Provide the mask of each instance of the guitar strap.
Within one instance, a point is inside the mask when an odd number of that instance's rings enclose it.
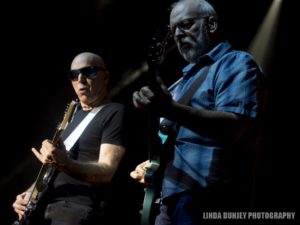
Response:
[[[73,147],[76,142],[87,126],[90,122],[96,115],[105,105],[101,105],[92,109],[88,114],[81,122],[73,131],[64,141],[64,144],[67,151],[68,151]]]
[[[191,98],[197,89],[205,79],[208,73],[210,65],[207,65],[204,71],[196,80],[191,86],[188,91],[183,94],[177,102],[181,104],[187,105],[189,102]],[[160,131],[164,134],[170,134],[170,132],[173,132],[177,130],[176,128],[177,124],[177,123],[174,122],[167,119],[163,118],[160,123]],[[190,72],[193,73],[199,68],[199,65],[197,63],[191,70]]]

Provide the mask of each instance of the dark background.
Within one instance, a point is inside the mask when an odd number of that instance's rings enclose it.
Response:
[[[130,71],[138,69],[145,60],[152,35],[165,18],[167,5],[173,1],[151,0],[140,1],[136,0],[119,1],[115,0],[95,1],[97,0],[33,1],[27,2],[19,1],[1,2],[1,57],[2,137],[2,160],[0,174],[0,210],[2,217],[1,224],[9,224],[16,218],[11,207],[16,195],[28,187],[37,175],[40,164],[34,157],[30,150],[32,146],[39,148],[41,141],[45,138],[51,138],[62,116],[68,102],[75,97],[72,91],[71,85],[66,76],[71,61],[76,54],[83,51],[92,51],[101,55],[107,63],[111,74],[111,87],[119,86],[121,80],[131,79]],[[267,74],[269,91],[265,119],[263,160],[260,169],[258,183],[258,204],[266,211],[299,211],[299,190],[298,125],[298,100],[296,96],[298,85],[296,79],[299,74],[296,59],[291,54],[297,54],[296,48],[299,41],[296,36],[300,25],[295,23],[297,1],[283,0],[278,26],[278,32],[274,36],[275,44],[272,50],[271,67]],[[221,25],[225,35],[235,48],[247,49],[272,2],[271,0],[211,0],[220,14]],[[146,79],[142,75],[139,79],[124,88],[114,96],[114,100],[119,101],[127,105],[131,111],[134,119],[132,128],[136,135],[136,142],[131,151],[138,153],[132,160],[137,161],[145,155],[145,129],[144,116],[134,110],[131,103],[132,92],[140,87]],[[165,68],[171,72],[176,72],[184,64],[174,50],[165,63]],[[166,79],[166,83],[172,82],[175,77]],[[141,200],[138,194],[137,201]]]

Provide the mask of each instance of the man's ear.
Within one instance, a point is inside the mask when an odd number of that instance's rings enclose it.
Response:
[[[217,31],[218,25],[216,18],[215,18],[212,16],[211,15],[208,19],[208,31],[211,33],[215,33]]]

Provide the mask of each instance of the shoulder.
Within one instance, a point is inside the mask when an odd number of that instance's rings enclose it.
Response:
[[[106,111],[116,112],[118,111],[123,112],[127,111],[127,110],[126,106],[120,103],[114,102],[110,102],[106,104],[103,109]]]
[[[232,50],[224,55],[212,65],[212,69],[219,75],[225,73],[227,77],[228,75],[229,74],[251,74],[256,73],[263,74],[262,68],[260,66],[249,52],[241,50]]]
[[[109,102],[111,103],[107,103],[102,110],[103,110],[102,115],[109,120],[113,120],[121,122],[119,121],[122,120],[127,120],[129,116],[128,108],[124,105],[120,103],[114,102]]]
[[[220,43],[215,47],[207,54],[213,61],[213,68],[217,70],[219,69],[232,70],[241,69],[243,70],[249,68],[259,68],[258,64],[255,59],[251,53],[245,50],[238,50],[233,48],[229,42],[225,41]]]
[[[246,51],[242,50],[233,50],[225,54],[224,54],[221,60],[224,62],[233,63],[242,65],[253,66],[258,67],[258,64],[255,59],[253,55],[250,53]]]

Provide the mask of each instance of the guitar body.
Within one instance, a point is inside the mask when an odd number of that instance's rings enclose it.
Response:
[[[51,188],[49,188],[55,176],[55,172],[56,172],[55,168],[52,167],[48,165],[43,165],[41,169],[40,170],[38,178],[39,177],[43,177],[43,180],[38,180],[32,192],[30,198],[26,206],[26,210],[24,215],[21,219],[14,222],[13,225],[38,225],[42,224],[45,225],[47,224],[45,219],[44,218],[44,213],[49,202],[49,199],[51,199]]]
[[[144,191],[145,191],[142,214],[142,225],[153,225],[156,216],[158,215],[161,202],[161,187],[165,169],[168,163],[173,158],[175,134],[173,131],[168,134],[164,134],[159,130],[159,135],[161,142],[159,149],[160,154],[156,158],[151,160],[151,168],[147,169],[146,173],[144,177],[145,181],[147,185]]]
[[[33,204],[31,203],[26,204],[29,205],[27,206],[32,205],[32,208],[28,209],[30,208],[27,209],[25,215],[19,220],[15,221],[12,225],[46,225],[48,224],[44,217],[44,213],[46,209],[49,202],[50,196],[51,194],[49,190],[45,190],[43,193],[39,193],[38,201]]]
[[[156,190],[159,188],[152,184],[151,184],[147,186],[147,190],[145,190],[145,194],[143,204],[143,208],[141,217],[141,221],[143,225],[149,224],[154,224],[154,220],[159,211],[159,204],[158,200],[160,196],[158,195],[159,191]]]
[[[141,224],[144,225],[149,225],[154,224],[154,220],[159,211],[160,200],[161,182],[160,176],[158,176],[158,173],[160,173],[160,166],[159,161],[153,160],[151,160],[152,166],[151,168],[147,169],[144,179],[147,184],[147,186],[144,190],[145,194],[144,193],[143,209],[141,215]]]

